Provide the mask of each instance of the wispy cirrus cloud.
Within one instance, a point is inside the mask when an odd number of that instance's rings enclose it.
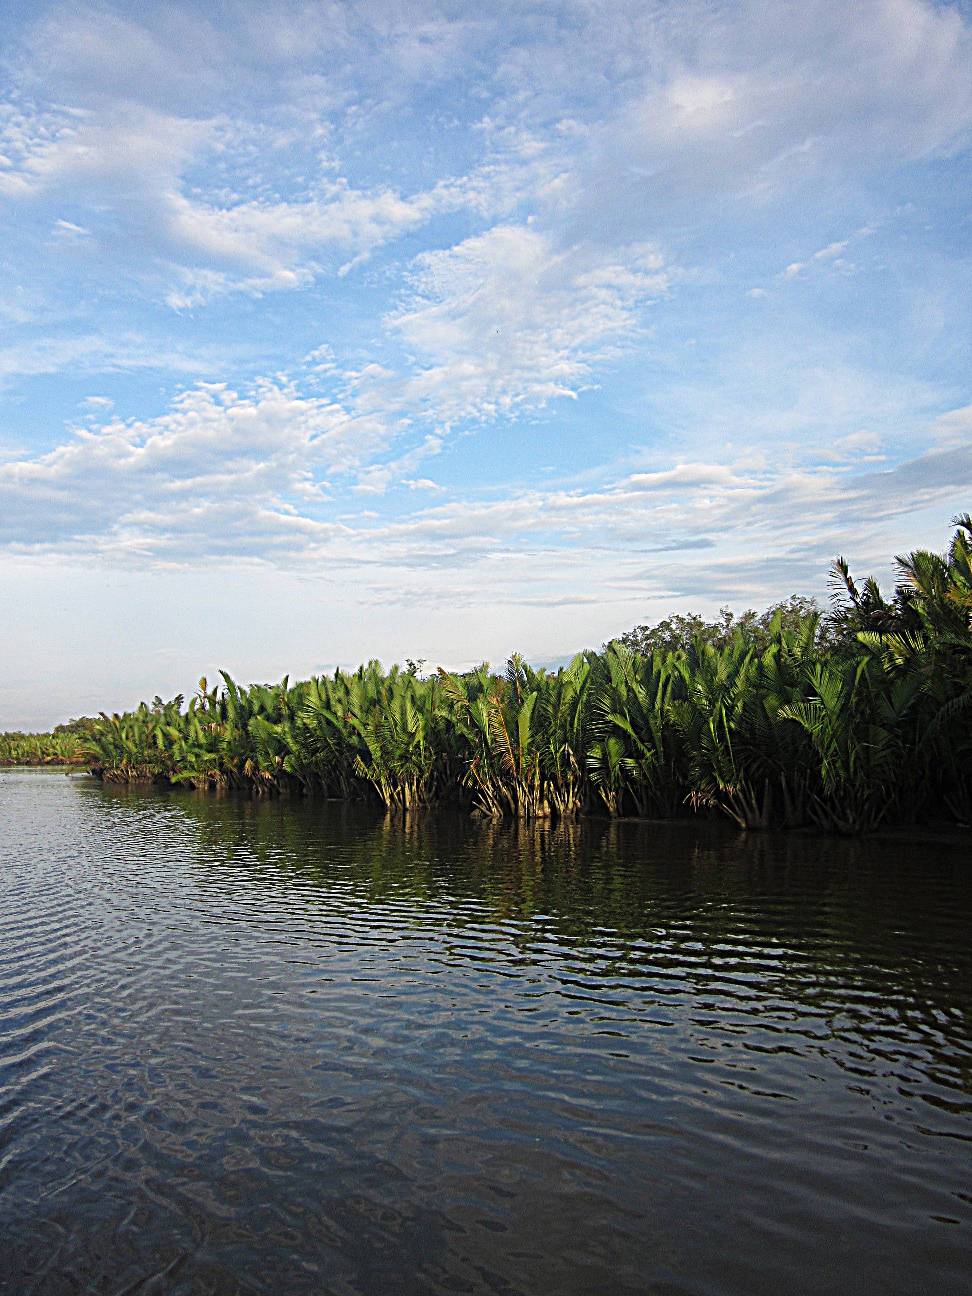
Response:
[[[11,345],[0,346],[0,389],[18,379],[70,372],[95,372],[100,373],[149,371],[201,376],[208,372],[213,362],[212,358],[175,343],[169,348],[136,333],[112,337],[99,333],[74,333],[57,336],[47,332],[23,338]]]

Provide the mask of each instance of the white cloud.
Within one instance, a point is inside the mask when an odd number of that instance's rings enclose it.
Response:
[[[776,277],[785,282],[806,277],[806,272],[826,270],[843,274],[853,274],[857,268],[841,255],[858,240],[870,237],[874,232],[873,228],[864,226],[846,239],[833,241],[815,251],[803,260],[793,261]],[[764,290],[755,289],[749,295],[765,295]]]
[[[831,260],[839,256],[849,245],[849,240],[833,242],[813,253],[813,260],[818,261]]]
[[[346,274],[386,243],[444,213],[462,210],[484,214],[508,210],[522,193],[521,164],[490,156],[456,176],[440,173],[424,187],[383,182],[354,185],[328,143],[341,123],[350,137],[400,88],[453,70],[463,46],[490,38],[493,26],[401,6],[367,5],[351,16],[342,5],[308,7],[279,0],[255,23],[244,9],[226,11],[219,25],[176,4],[137,20],[102,9],[62,8],[33,25],[12,65],[17,93],[0,106],[0,199],[41,207],[69,197],[73,208],[54,222],[59,233],[88,234],[116,266],[123,259],[143,293],[159,294],[176,309],[197,306],[235,290],[254,295],[309,286],[321,274]]]
[[[708,486],[718,486],[723,487],[738,484],[739,480],[728,465],[699,463],[680,463],[671,469],[647,473],[635,473],[628,480],[628,487],[638,491],[661,491],[686,490]]]
[[[204,374],[212,369],[212,357],[188,347],[180,348],[157,343],[136,334],[129,334],[107,337],[97,333],[89,334],[75,333],[67,336],[34,336],[0,348],[0,388],[16,379],[53,374],[65,371],[102,373],[141,370],[153,370],[187,374]]]
[[[55,235],[63,237],[84,237],[89,235],[90,231],[84,227],[62,218],[58,218],[54,223],[54,231]]]
[[[502,225],[444,251],[422,253],[414,264],[412,300],[387,321],[415,358],[416,370],[408,380],[387,385],[382,398],[429,414],[440,423],[508,416],[519,408],[538,408],[559,397],[572,397],[590,381],[594,365],[610,356],[615,346],[637,330],[643,308],[666,292],[672,276],[658,250],[644,245],[607,253],[585,244],[564,247],[535,227]]]
[[[972,441],[972,405],[966,405],[943,415],[935,421],[930,430],[932,443],[936,448],[947,449],[959,447]]]
[[[200,148],[212,138],[216,123],[188,119],[130,106],[126,112],[114,110],[97,115],[88,111],[74,113],[54,108],[18,119],[17,130],[24,136],[17,169],[2,174],[9,196],[23,200],[69,189],[74,197],[94,190],[106,195],[135,187],[139,194],[159,194],[185,168]]]
[[[813,459],[820,465],[833,464],[846,465],[854,463],[862,464],[884,462],[887,456],[882,451],[882,439],[875,431],[862,429],[834,439],[831,444],[817,448],[813,454]]]
[[[401,485],[410,488],[435,488],[435,484],[425,479],[417,481],[410,476],[426,459],[439,453],[444,445],[444,438],[438,433],[426,434],[419,444],[398,457],[364,467],[357,473],[353,491],[362,494],[383,494],[391,485]]]
[[[78,429],[70,442],[49,453],[0,461],[0,543],[17,553],[71,553],[79,543],[106,562],[196,563],[230,554],[299,570],[309,565],[355,571],[355,597],[382,599],[389,583],[381,572],[454,573],[441,587],[451,599],[482,598],[523,568],[522,597],[535,602],[603,580],[603,554],[610,553],[611,588],[620,595],[651,585],[659,595],[694,576],[703,581],[699,597],[718,579],[727,598],[759,565],[793,557],[793,571],[825,567],[829,553],[921,509],[953,507],[972,486],[972,444],[963,410],[940,421],[952,428],[948,445],[876,470],[866,466],[880,442],[865,429],[839,440],[829,466],[795,467],[783,459],[690,460],[618,477],[599,486],[521,490],[488,500],[466,491],[391,519],[363,511],[340,514],[348,490],[385,470],[410,493],[443,492],[432,479],[408,475],[404,468],[440,448],[431,437],[407,456],[389,460],[390,430],[353,414],[335,401],[303,395],[292,386],[264,383],[242,395],[224,385],[203,384],[183,394],[168,413],[148,422],[112,420],[102,426]],[[654,569],[647,556],[665,552],[663,569]],[[717,563],[701,552],[717,548]]]
[[[198,259],[224,269],[181,267],[178,272],[184,288],[174,290],[166,297],[171,306],[197,305],[224,291],[239,290],[254,293],[307,286],[324,268],[321,260],[333,249],[340,263],[335,271],[340,278],[364,262],[382,245],[429,222],[432,217],[467,208],[493,207],[483,176],[473,175],[462,181],[443,180],[428,190],[405,197],[390,188],[357,191],[343,178],[321,182],[313,196],[301,202],[257,201],[218,206],[171,192],[164,194],[160,225],[164,238],[182,258]]]
[[[435,6],[409,10],[375,2],[350,14],[341,6],[274,5],[257,28],[241,9],[220,26],[179,7],[137,21],[108,11],[60,11],[36,24],[19,64],[20,82],[70,107],[8,103],[0,125],[0,148],[12,164],[0,171],[0,192],[22,200],[65,190],[88,195],[93,210],[125,202],[142,251],[172,265],[169,303],[194,306],[237,287],[253,293],[304,286],[322,270],[345,271],[391,239],[459,206],[503,209],[526,196],[548,226],[555,217],[580,230],[600,225],[603,254],[656,241],[673,201],[717,199],[728,190],[759,202],[806,176],[881,158],[905,159],[956,148],[972,127],[972,44],[961,14],[913,0],[864,0],[849,9],[811,0],[794,14],[753,0],[726,14],[699,3],[672,8],[622,2],[606,23],[603,10],[574,5],[552,42],[513,9],[505,26],[456,17]],[[481,71],[472,61],[488,46],[501,51],[483,141],[487,151],[465,179],[441,179],[412,194],[395,185],[361,186],[327,172],[339,159],[320,150],[335,128],[366,119],[392,87],[442,75],[461,80]],[[281,197],[268,186],[258,198],[224,192],[203,178],[231,159],[250,162],[256,153],[261,163],[293,155],[300,197]],[[242,86],[271,99],[273,111],[262,120],[245,110]],[[315,63],[328,66],[341,90],[325,95]],[[837,240],[813,258],[834,261],[842,250]],[[354,103],[347,96],[353,74],[367,97]],[[785,273],[796,277],[805,264],[795,260]],[[616,100],[593,90],[611,83]],[[337,262],[317,263],[332,248]]]
[[[264,292],[306,286],[323,268],[319,259],[330,251],[344,267],[359,263],[385,242],[427,222],[432,215],[486,202],[482,178],[437,183],[427,191],[404,197],[388,186],[365,191],[352,187],[345,178],[321,175],[306,198],[241,200],[235,195],[201,196],[185,179],[192,168],[224,151],[227,124],[219,119],[201,121],[132,108],[66,120],[28,145],[16,170],[0,173],[0,194],[24,204],[66,195],[89,212],[91,229],[59,217],[54,226],[63,235],[95,235],[104,241],[113,235],[112,209],[124,207],[128,212],[130,251],[149,261],[138,273],[165,271],[176,281],[165,297],[173,307],[193,306],[229,291]],[[246,131],[239,125],[233,131],[245,141]]]
[[[509,112],[524,121],[550,118],[555,98],[575,96],[587,111],[586,133],[570,142],[575,159],[566,182],[550,194],[550,204],[576,227],[597,226],[617,243],[657,236],[658,228],[696,222],[704,206],[726,222],[803,191],[819,199],[821,189],[886,166],[949,153],[967,145],[972,129],[972,35],[959,9],[911,0],[863,0],[850,6],[812,0],[797,7],[754,0],[726,7],[691,1],[678,6],[623,5],[605,21],[603,8],[586,8],[566,39],[558,30],[555,47],[512,54],[505,69],[510,85]],[[606,114],[597,79],[611,85],[617,106]]]
[[[326,472],[347,473],[386,441],[387,429],[374,420],[356,418],[333,400],[300,396],[293,388],[265,382],[243,396],[221,384],[201,384],[179,397],[168,413],[148,422],[113,420],[101,426],[76,428],[73,439],[46,454],[0,464],[0,533],[3,543],[18,547],[69,548],[82,538],[111,552],[186,558],[193,550],[202,555],[236,549],[256,555],[277,550],[298,557],[306,546],[335,531],[309,514],[323,497],[319,478]]]

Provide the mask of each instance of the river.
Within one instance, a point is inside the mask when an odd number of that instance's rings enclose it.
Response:
[[[126,791],[55,771],[0,772],[0,1293],[23,1294],[357,1296],[487,1292],[511,1296],[782,1296],[968,1292],[972,1247],[972,853],[961,833],[928,840],[904,834],[865,841],[738,833],[720,824],[585,823],[575,828],[513,829],[442,814],[405,825],[332,803],[258,802],[184,792]]]

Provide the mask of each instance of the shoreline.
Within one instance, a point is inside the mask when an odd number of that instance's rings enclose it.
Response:
[[[749,828],[736,824],[728,817],[710,809],[668,817],[632,815],[611,815],[596,808],[581,810],[570,817],[536,816],[531,818],[486,816],[456,802],[442,801],[403,812],[382,808],[374,799],[344,798],[297,790],[270,794],[243,787],[198,787],[162,779],[144,780],[106,780],[84,765],[51,762],[0,764],[0,773],[49,771],[84,778],[114,794],[174,795],[243,804],[288,807],[340,807],[403,827],[452,819],[475,825],[528,830],[568,830],[590,826],[635,826],[697,831],[711,829],[756,839],[861,840],[898,844],[934,842],[968,848],[972,825],[941,820],[918,824],[886,824],[867,831],[840,832],[809,824]]]

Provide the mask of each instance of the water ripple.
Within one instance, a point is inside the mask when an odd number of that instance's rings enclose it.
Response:
[[[972,881],[967,840],[853,842],[738,835],[715,825],[586,824],[576,829],[511,830],[444,817],[401,826],[337,805],[283,804],[112,789],[46,772],[0,774],[0,1293],[207,1294],[557,1293],[812,1294],[964,1292],[972,1259],[972,1198],[968,1192],[972,1117]]]

